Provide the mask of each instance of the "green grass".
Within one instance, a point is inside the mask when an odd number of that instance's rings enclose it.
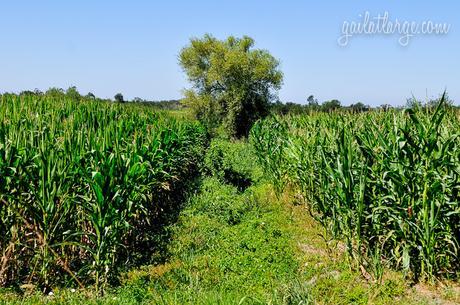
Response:
[[[286,283],[296,274],[297,266],[289,232],[289,219],[280,216],[282,207],[277,207],[263,204],[260,199],[263,188],[247,190],[243,195],[238,194],[234,187],[222,185],[215,178],[203,181],[203,193],[198,196],[192,204],[194,207],[184,213],[181,219],[180,233],[175,235],[177,239],[173,245],[173,256],[178,260],[180,268],[162,276],[160,283],[166,283],[171,282],[177,284],[176,289],[186,288],[190,292],[204,290],[235,291],[249,298],[264,299],[268,297],[266,292],[271,292],[277,289],[280,283]],[[159,285],[167,289],[168,285]]]
[[[214,155],[216,151],[223,152],[223,161],[225,169],[234,171],[246,179],[252,181],[252,185],[243,191],[236,186],[224,182],[218,174],[202,180],[200,190],[191,199],[186,209],[182,212],[178,223],[174,228],[173,240],[170,246],[171,257],[168,264],[130,273],[126,283],[133,284],[145,282],[154,287],[154,298],[176,304],[212,303],[217,300],[223,304],[234,304],[242,300],[242,304],[265,303],[270,300],[280,301],[288,288],[296,278],[299,265],[296,259],[296,249],[293,240],[293,219],[286,215],[284,206],[278,202],[272,202],[266,195],[272,193],[270,186],[260,181],[260,170],[256,165],[248,145],[242,142],[234,143],[214,141],[208,153]]]

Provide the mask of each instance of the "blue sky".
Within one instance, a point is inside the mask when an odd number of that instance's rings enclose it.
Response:
[[[372,105],[387,103],[395,105],[404,104],[406,98],[414,95],[421,98],[436,96],[446,88],[458,105],[460,101],[460,54],[459,15],[460,5],[459,1],[414,1],[408,0],[356,1],[272,1],[268,0],[202,1],[86,1],[18,1],[1,1],[0,8],[0,92],[39,88],[43,91],[52,86],[67,88],[73,84],[83,93],[92,92],[101,97],[113,97],[115,93],[122,92],[126,98],[169,99],[181,97],[181,90],[189,86],[176,60],[181,48],[187,44],[190,37],[199,37],[208,32],[220,39],[230,35],[248,35],[255,39],[257,47],[267,49],[281,61],[281,68],[285,75],[283,89],[279,92],[280,100],[305,103],[308,95],[313,94],[321,101],[338,98],[344,105],[360,101]],[[374,16],[388,12],[391,19],[421,22],[427,20],[450,23],[450,33],[443,36],[415,36],[407,48],[398,44],[399,35],[385,36],[380,35],[353,37],[346,48],[337,44],[344,21],[361,21],[359,15],[368,11]]]

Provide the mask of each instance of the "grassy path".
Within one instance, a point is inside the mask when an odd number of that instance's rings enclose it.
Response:
[[[260,182],[243,192],[214,178],[206,178],[201,185],[201,190],[191,200],[190,204],[183,212],[179,222],[174,229],[174,239],[171,245],[171,260],[166,264],[129,273],[129,286],[141,287],[145,283],[144,289],[149,296],[144,299],[159,304],[434,304],[456,304],[458,297],[451,291],[433,291],[425,287],[408,288],[401,274],[386,270],[383,285],[373,283],[372,279],[367,280],[360,271],[351,269],[344,254],[325,242],[322,229],[311,217],[302,205],[296,204],[294,194],[287,193],[280,199],[276,198],[270,185]]]

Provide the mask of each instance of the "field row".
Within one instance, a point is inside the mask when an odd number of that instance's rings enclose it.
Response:
[[[360,265],[366,268],[377,279],[381,279],[384,267],[390,266],[403,270],[413,278],[428,278],[437,277],[458,278],[460,267],[459,251],[460,235],[460,118],[459,112],[442,105],[435,109],[411,109],[404,111],[374,112],[363,114],[320,114],[307,116],[279,117],[262,121],[252,129],[251,140],[256,149],[260,162],[280,194],[287,185],[296,186],[315,218],[326,228],[330,238],[344,240],[349,255]]]
[[[57,283],[67,283],[71,286],[93,284],[98,288],[115,279],[119,271],[133,265],[149,263],[156,258],[151,254],[161,246],[163,225],[177,214],[187,182],[195,174],[198,161],[202,157],[206,139],[205,131],[196,123],[183,120],[178,121],[165,114],[157,113],[146,106],[134,106],[92,102],[79,102],[28,96],[20,97],[4,95],[0,101],[0,233],[1,262],[0,267],[0,286],[31,283],[45,288]]]

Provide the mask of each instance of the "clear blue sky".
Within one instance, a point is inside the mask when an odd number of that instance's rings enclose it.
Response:
[[[280,97],[284,101],[305,102],[308,95],[313,94],[321,101],[338,98],[344,105],[359,101],[372,105],[387,103],[395,105],[402,104],[413,94],[418,97],[436,96],[446,88],[456,103],[460,103],[460,39],[459,30],[460,3],[456,1],[413,1],[407,0],[355,1],[271,1],[267,0],[205,1],[106,1],[81,1],[1,1],[0,8],[0,92],[39,88],[44,90],[51,86],[66,88],[74,84],[83,93],[90,91],[101,97],[113,97],[115,93],[122,92],[126,98],[140,97],[148,99],[171,99],[181,97],[181,90],[189,86],[177,62],[178,51],[188,43],[190,37],[209,33],[219,38],[224,38],[229,35],[249,35],[255,39],[257,47],[267,49],[280,60],[285,77]],[[337,42],[344,21],[360,21],[358,15],[366,11],[374,15],[388,11],[391,19],[397,18],[406,21],[425,21],[446,22],[451,25],[450,34],[443,36],[418,36],[413,38],[409,46],[403,47],[398,44],[398,35],[387,37],[379,36],[353,37],[347,47],[340,47]]]

